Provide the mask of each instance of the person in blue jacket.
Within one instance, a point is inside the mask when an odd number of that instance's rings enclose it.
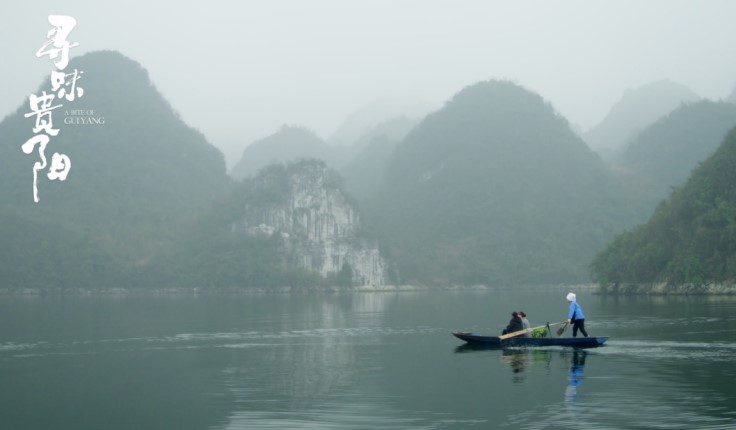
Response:
[[[584,327],[585,317],[582,309],[576,301],[576,296],[573,292],[569,292],[566,298],[569,303],[568,319],[567,322],[573,324],[573,337],[576,337],[578,330],[582,333],[584,337],[588,337],[587,332]]]

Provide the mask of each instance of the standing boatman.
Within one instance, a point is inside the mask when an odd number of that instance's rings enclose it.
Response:
[[[569,292],[566,298],[569,303],[569,307],[568,316],[567,322],[573,324],[573,337],[576,337],[578,330],[582,333],[584,337],[588,337],[587,331],[585,329],[584,325],[585,317],[582,309],[576,301],[576,296],[573,292]]]

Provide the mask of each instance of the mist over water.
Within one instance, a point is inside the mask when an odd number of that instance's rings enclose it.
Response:
[[[667,281],[724,292],[721,280],[733,280],[735,133],[726,134],[736,123],[736,2],[651,0],[635,6],[617,1],[511,2],[374,1],[244,2],[125,2],[120,4],[41,0],[33,3],[0,2],[4,49],[0,105],[0,333],[0,427],[10,429],[454,429],[477,428],[580,429],[736,429],[736,297],[610,297],[582,287],[525,288],[520,285]],[[52,63],[35,55],[48,33],[51,13],[75,18],[71,67],[85,72],[76,102],[54,116],[61,133],[51,146],[75,160],[68,182],[41,173],[41,201],[35,197],[38,168],[33,151],[42,113],[30,94],[51,89]],[[499,335],[513,311],[525,311],[533,326],[565,319],[569,288],[577,292],[591,336],[611,336],[602,348],[477,348],[452,337],[453,330]],[[660,229],[619,251],[605,244],[652,216]],[[439,287],[412,292],[346,292],[396,283]],[[258,174],[267,164],[307,157],[323,158],[276,166]],[[508,288],[449,289],[445,286],[503,285]]]
[[[609,298],[582,291],[577,294],[587,316],[586,326],[590,334],[612,336],[604,347],[593,349],[543,348],[473,349],[450,335],[454,329],[497,334],[507,322],[511,311],[523,307],[533,325],[563,319],[566,309],[563,290],[522,289],[515,291],[314,294],[239,296],[0,298],[0,342],[2,421],[11,428],[161,428],[266,429],[271,428],[416,429],[495,428],[733,428],[736,422],[731,410],[736,394],[731,382],[736,375],[732,357],[736,347],[736,298]]]

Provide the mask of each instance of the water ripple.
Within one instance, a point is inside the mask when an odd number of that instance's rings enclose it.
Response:
[[[610,340],[604,348],[600,348],[595,352],[604,355],[627,355],[648,358],[657,358],[681,360],[686,359],[710,360],[715,361],[732,361],[736,350],[736,343],[730,342],[691,342],[644,340]]]
[[[521,427],[529,429],[575,429],[598,430],[629,428],[670,429],[733,430],[736,426],[736,420],[728,416],[723,406],[703,406],[712,403],[723,404],[726,399],[715,399],[693,398],[698,394],[686,391],[681,396],[675,391],[663,396],[660,391],[649,393],[633,393],[629,387],[619,387],[608,391],[585,394],[577,398],[567,398],[562,402],[543,406],[509,417],[502,427]]]
[[[447,330],[427,327],[348,327],[346,328],[322,328],[274,332],[256,331],[243,331],[200,333],[183,333],[160,337],[134,337],[78,340],[58,343],[41,342],[31,343],[19,343],[9,342],[0,344],[0,354],[6,353],[15,358],[27,358],[61,354],[68,355],[89,353],[89,349],[104,346],[116,351],[217,348],[238,348],[269,347],[288,344],[295,345],[295,341],[303,340],[302,344],[309,344],[310,340],[332,339],[350,341],[355,338],[375,342],[383,336],[427,334],[444,332]]]

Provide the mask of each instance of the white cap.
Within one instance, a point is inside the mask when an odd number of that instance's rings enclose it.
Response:
[[[566,297],[567,300],[570,301],[575,301],[576,299],[576,295],[574,293],[570,292]]]

